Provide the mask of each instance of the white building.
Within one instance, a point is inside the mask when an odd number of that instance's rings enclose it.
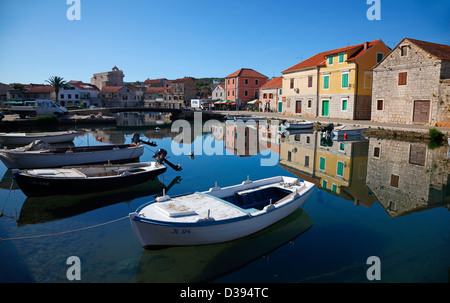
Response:
[[[66,88],[60,89],[58,99],[59,103],[64,106],[79,106],[88,107],[92,105],[100,106],[99,89],[95,85],[84,83],[81,81],[72,81],[74,80],[68,82]]]

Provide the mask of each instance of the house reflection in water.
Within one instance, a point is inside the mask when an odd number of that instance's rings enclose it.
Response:
[[[431,149],[424,143],[415,143],[384,139],[370,138],[369,145],[368,170],[367,185],[375,195],[390,217],[401,216],[435,207],[447,205],[450,201],[450,180],[449,159],[447,155],[448,146]]]
[[[356,138],[351,140],[341,141],[321,140],[321,133],[310,130],[288,135],[281,141],[280,164],[285,167],[293,168],[292,172],[301,178],[315,183],[319,188],[348,200],[352,201],[357,205],[363,205],[370,208],[374,203],[377,200],[365,186],[367,167],[368,149],[369,141],[363,137]]]

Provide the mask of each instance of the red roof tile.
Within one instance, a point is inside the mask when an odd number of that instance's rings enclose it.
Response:
[[[50,93],[55,91],[53,87],[52,86],[44,85],[36,85],[32,84],[34,85],[26,86],[25,91],[27,93]]]
[[[281,72],[283,73],[302,69],[315,67],[320,66],[324,64],[327,56],[335,54],[352,50],[356,50],[361,49],[357,52],[353,53],[351,57],[346,61],[353,60],[362,55],[366,51],[360,51],[364,49],[364,43],[355,45],[344,47],[324,52],[319,53],[293,66]],[[372,47],[376,43],[382,40],[377,40],[368,42],[368,48]],[[355,57],[356,53],[358,53],[357,56]]]
[[[434,43],[407,38],[406,39],[410,41],[420,48],[437,58],[443,60],[450,60],[450,46],[441,44]]]
[[[101,92],[106,93],[115,93],[119,91],[123,86],[104,86],[101,90]]]
[[[241,68],[241,69],[225,77],[225,78],[240,77],[249,77],[262,78],[266,78],[268,77],[252,69],[245,68]]]
[[[275,77],[270,80],[260,87],[263,88],[281,88],[282,86],[282,78],[281,76],[279,77]]]
[[[162,87],[146,87],[145,92],[147,94],[165,93],[167,89],[168,88]]]

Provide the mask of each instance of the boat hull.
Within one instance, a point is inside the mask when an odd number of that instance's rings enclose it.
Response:
[[[67,142],[73,141],[77,133],[76,131],[71,131],[69,132],[65,132],[45,133],[39,134],[41,133],[31,133],[22,135],[18,134],[6,134],[0,135],[0,144],[7,145],[26,145],[36,140],[42,140],[50,144],[58,143]]]
[[[130,219],[132,227],[142,247],[146,249],[162,246],[185,246],[211,244],[225,242],[235,240],[257,232],[281,220],[303,205],[312,192],[313,186],[309,190],[289,203],[270,211],[255,216],[247,215],[228,220],[218,221],[207,221],[199,223],[173,224],[166,224],[159,222],[154,222],[138,216],[136,212],[130,214]]]
[[[314,123],[312,122],[307,122],[303,123],[292,123],[282,124],[283,127],[289,130],[300,129],[308,129],[313,128]]]
[[[20,169],[27,168],[45,168],[77,165],[97,163],[102,163],[124,161],[130,161],[139,158],[143,153],[144,147],[140,145],[120,148],[120,147],[111,149],[99,150],[88,149],[85,151],[79,151],[75,152],[70,149],[64,152],[52,152],[26,151],[4,150],[0,151],[0,160],[4,163],[7,168],[16,168]]]
[[[366,129],[358,129],[358,130],[340,131],[333,131],[332,133],[334,138],[339,139],[345,139],[346,135],[348,137],[357,137],[362,136]]]

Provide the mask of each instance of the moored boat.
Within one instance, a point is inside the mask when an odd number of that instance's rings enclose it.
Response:
[[[287,129],[306,129],[313,128],[314,124],[315,123],[310,121],[306,121],[291,123],[287,123],[283,121],[284,122],[280,124],[281,127]]]
[[[57,143],[68,142],[73,141],[78,131],[61,131],[59,132],[54,132],[32,133],[0,133],[0,144],[7,145],[25,145],[30,143],[36,140],[42,140],[48,143]]]
[[[331,131],[333,136],[337,138],[338,139],[346,139],[347,137],[354,136],[358,136],[363,134],[367,128],[366,127],[347,125],[341,125],[343,126],[333,127],[335,128]]]
[[[53,147],[40,140],[37,140],[26,146],[14,149],[0,149],[0,160],[4,163],[7,168],[43,168],[68,166],[97,163],[117,162],[121,161],[125,162],[137,159],[143,154],[144,146],[140,144],[105,145],[93,146],[63,147]]]
[[[215,187],[207,191],[172,198],[165,195],[149,203],[142,206],[129,215],[132,226],[136,236],[142,246],[147,249],[157,246],[169,246],[200,245],[224,242],[234,240],[257,232],[273,224],[287,216],[300,207],[312,193],[315,184],[306,181],[302,182],[296,178],[280,176],[254,181],[247,180],[240,184],[223,188]]]
[[[117,164],[91,165],[72,167],[19,170],[14,172],[14,177],[22,191],[29,197],[34,197],[52,195],[69,195],[96,192],[121,188],[142,183],[159,175],[165,172],[167,167],[157,162],[144,162],[142,163]]]

